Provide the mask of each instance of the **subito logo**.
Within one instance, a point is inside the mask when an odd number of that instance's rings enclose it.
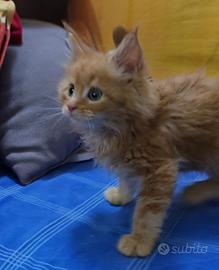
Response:
[[[161,243],[158,247],[158,252],[162,255],[167,255],[168,254],[170,250],[169,245],[165,243]]]

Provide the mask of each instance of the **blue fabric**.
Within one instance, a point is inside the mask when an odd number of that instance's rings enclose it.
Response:
[[[93,161],[75,164],[66,164],[50,172],[39,180],[25,187],[16,184],[17,178],[8,170],[4,166],[0,167],[0,251],[0,270],[30,269],[43,270],[110,270],[183,269],[189,270],[198,269],[219,269],[219,202],[211,201],[196,207],[186,205],[179,201],[179,196],[174,197],[169,213],[164,225],[163,232],[159,243],[166,243],[171,251],[166,255],[161,255],[156,248],[152,255],[143,259],[125,257],[117,252],[116,245],[121,235],[130,232],[132,215],[134,208],[134,202],[124,207],[115,207],[110,205],[105,201],[103,193],[106,188],[117,184],[114,176],[109,176],[107,172],[97,168],[93,168]],[[203,180],[206,176],[193,172],[180,174],[176,193],[180,192],[184,186],[188,185],[194,180]],[[187,248],[186,255],[179,252],[185,252],[186,243],[189,247],[199,246],[199,253],[204,246],[201,254],[196,254]]]

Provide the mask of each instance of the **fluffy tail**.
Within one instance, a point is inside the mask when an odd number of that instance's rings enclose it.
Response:
[[[190,203],[194,204],[198,204],[210,199],[219,199],[219,181],[214,181],[210,179],[211,180],[208,180],[197,182],[192,185],[187,187],[184,191],[183,196],[183,200]]]

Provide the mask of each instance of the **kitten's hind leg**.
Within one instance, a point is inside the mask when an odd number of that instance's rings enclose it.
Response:
[[[219,199],[219,181],[218,181],[210,179],[208,180],[200,181],[193,184],[194,185],[189,186],[184,190],[183,195],[183,200],[192,204],[197,204],[201,203],[210,199]]]
[[[105,193],[105,197],[108,202],[114,205],[124,205],[132,201],[134,194],[136,191],[137,186],[136,185],[136,181],[128,179],[128,180],[119,179],[119,186],[118,188],[114,187],[112,187],[106,190]]]

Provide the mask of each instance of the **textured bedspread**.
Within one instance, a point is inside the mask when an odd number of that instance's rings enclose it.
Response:
[[[107,172],[97,168],[93,168],[93,161],[65,165],[54,170],[29,186],[25,187],[16,184],[16,177],[4,167],[0,166],[0,270],[32,269],[39,270],[107,270],[186,269],[207,269],[219,269],[219,202],[213,201],[197,206],[186,206],[175,195],[168,214],[159,243],[164,243],[157,248],[151,256],[143,259],[125,257],[118,253],[115,247],[121,235],[130,232],[132,215],[134,207],[134,202],[124,207],[115,207],[108,204],[105,200],[103,194],[107,187],[118,184],[114,176],[109,176]],[[176,193],[180,192],[183,187],[195,180],[202,180],[206,176],[192,172],[180,175]]]

